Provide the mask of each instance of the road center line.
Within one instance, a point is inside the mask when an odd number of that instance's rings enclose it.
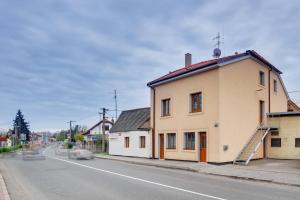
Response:
[[[98,171],[111,174],[138,181],[150,184],[157,185],[163,187],[172,189],[188,193],[196,195],[214,199],[221,200],[226,200],[226,199],[214,196],[188,190],[172,186],[159,183],[151,181],[126,175],[110,171],[97,168],[82,164],[67,160],[54,157],[50,156],[46,156],[48,157],[52,159],[53,159],[68,163],[82,167],[89,168],[87,169],[92,169]]]

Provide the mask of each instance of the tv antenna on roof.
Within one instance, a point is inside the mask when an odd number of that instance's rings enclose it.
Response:
[[[220,48],[221,40],[220,42],[221,38],[219,31],[217,35],[217,36],[213,38],[213,40],[217,40],[217,43],[215,45],[216,47],[213,51],[213,57],[218,58],[221,56],[221,52]]]

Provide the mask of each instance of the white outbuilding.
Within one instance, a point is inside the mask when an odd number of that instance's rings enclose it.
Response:
[[[150,108],[140,108],[131,110],[123,111],[116,122],[110,130],[109,137],[109,155],[116,155],[138,157],[142,157],[151,158],[151,144],[150,121]]]

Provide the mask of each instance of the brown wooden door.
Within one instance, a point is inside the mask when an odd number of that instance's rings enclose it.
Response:
[[[164,134],[159,134],[159,139],[160,137],[159,142],[159,146],[160,144],[159,151],[160,152],[159,157],[160,159],[164,159]]]
[[[200,132],[200,138],[199,136],[200,141],[199,142],[200,146],[199,144],[200,148],[200,162],[207,162],[206,156],[207,150],[207,141],[206,132]]]
[[[259,123],[261,124],[263,122],[265,114],[265,106],[264,101],[260,101],[259,104]]]

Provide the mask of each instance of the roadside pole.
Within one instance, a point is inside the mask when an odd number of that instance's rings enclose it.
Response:
[[[105,144],[106,138],[105,129],[106,115],[106,111],[107,111],[109,110],[103,107],[102,110],[102,130],[101,145],[101,151],[104,152],[105,152]]]
[[[69,123],[69,128],[70,140],[71,142],[72,136],[72,123],[77,121],[73,121],[71,120],[68,122],[66,123]]]

